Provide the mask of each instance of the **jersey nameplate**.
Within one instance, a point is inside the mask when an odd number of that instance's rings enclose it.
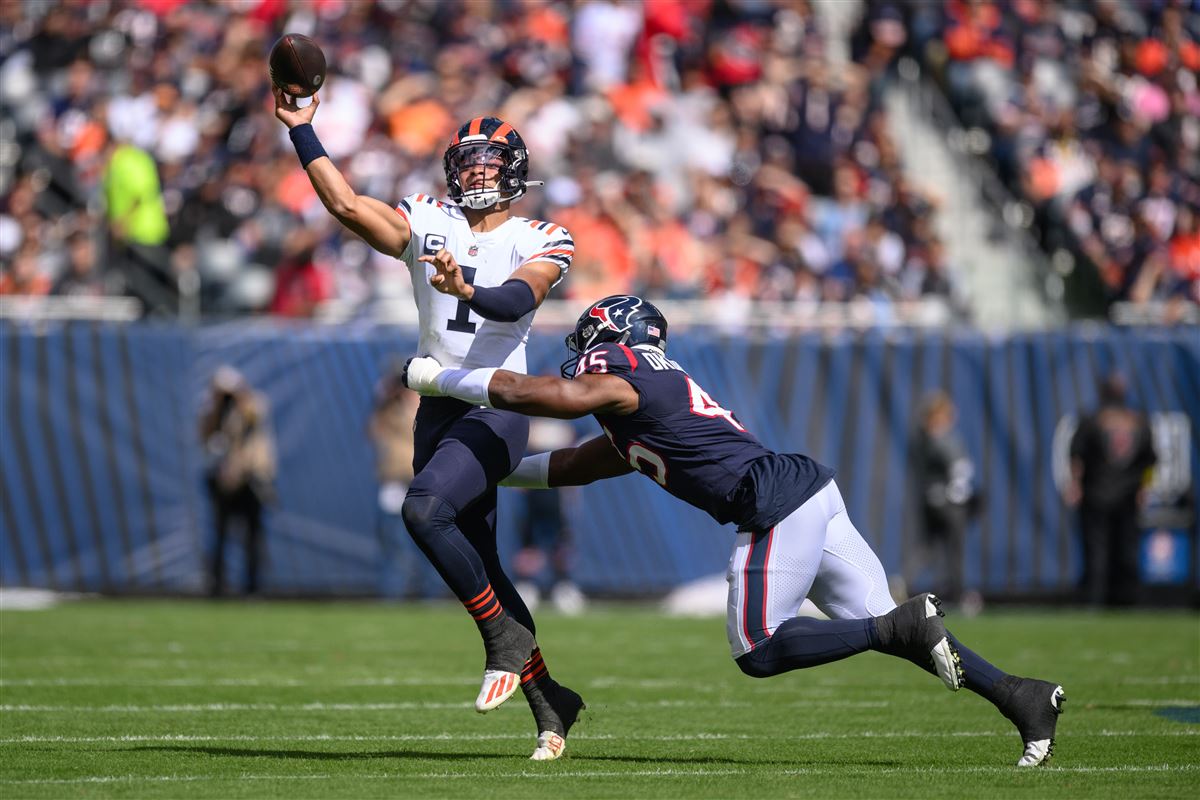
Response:
[[[656,371],[681,371],[681,367],[677,364],[669,359],[659,351],[648,348],[638,348],[637,353]]]

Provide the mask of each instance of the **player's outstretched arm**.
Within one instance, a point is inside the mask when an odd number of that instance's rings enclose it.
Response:
[[[436,360],[428,357],[419,357],[408,360],[402,378],[408,387],[425,396],[451,396],[471,403],[515,411],[528,415],[567,419],[579,418],[591,414],[630,414],[638,410],[640,398],[631,385],[615,375],[597,374],[583,374],[572,380],[543,376],[530,376],[499,369],[451,369],[442,367]]]
[[[592,374],[581,375],[572,380],[546,376],[530,376],[498,369],[487,386],[492,407],[513,410],[527,415],[571,419],[593,414],[611,414],[626,415],[638,410],[639,396],[629,383],[614,375]]]
[[[375,249],[384,254],[397,258],[402,255],[409,241],[411,230],[406,220],[390,206],[373,198],[357,195],[344,177],[328,157],[312,129],[311,122],[319,105],[319,94],[314,94],[310,105],[300,109],[279,87],[273,87],[276,115],[289,129],[289,134],[311,182],[323,204],[331,214]]]
[[[536,454],[523,459],[515,471],[499,483],[503,486],[530,488],[543,488],[587,485],[595,481],[627,474],[633,470],[605,436],[599,436],[576,447]]]

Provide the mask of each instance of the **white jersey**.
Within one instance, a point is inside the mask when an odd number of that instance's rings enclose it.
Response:
[[[462,270],[465,281],[478,287],[496,287],[507,281],[520,266],[537,261],[551,262],[560,268],[559,282],[569,269],[574,250],[573,241],[567,230],[556,224],[514,216],[492,231],[477,233],[472,231],[461,208],[450,201],[439,201],[425,194],[413,194],[403,199],[396,208],[411,226],[411,239],[401,258],[409,266],[420,325],[420,353],[431,355],[445,366],[471,369],[497,367],[520,373],[526,373],[526,344],[535,311],[512,323],[484,319],[457,298],[437,291],[429,283],[436,270],[431,264],[417,261],[421,256],[432,255],[444,248],[451,253]]]

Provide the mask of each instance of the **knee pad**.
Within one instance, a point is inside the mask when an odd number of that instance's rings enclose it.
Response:
[[[423,539],[436,535],[446,528],[453,526],[457,514],[451,505],[441,498],[435,496],[422,494],[414,495],[410,493],[405,499],[401,511],[401,515],[408,530],[414,538]]]

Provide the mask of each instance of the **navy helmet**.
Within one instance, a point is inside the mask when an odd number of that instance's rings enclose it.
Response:
[[[540,182],[528,182],[528,152],[522,138],[513,126],[495,117],[478,117],[462,124],[444,154],[443,163],[449,196],[460,205],[478,210],[491,207],[498,202],[511,201],[524,195],[528,185],[540,185]],[[497,167],[499,171],[497,186],[480,189],[464,189],[458,180],[461,170],[477,164]]]
[[[667,322],[661,311],[651,303],[639,297],[630,295],[613,295],[596,302],[583,312],[574,329],[565,339],[569,357],[561,366],[561,374],[566,378],[573,378],[578,360],[588,350],[601,343],[610,342],[628,346],[647,344],[663,350],[666,348]]]

